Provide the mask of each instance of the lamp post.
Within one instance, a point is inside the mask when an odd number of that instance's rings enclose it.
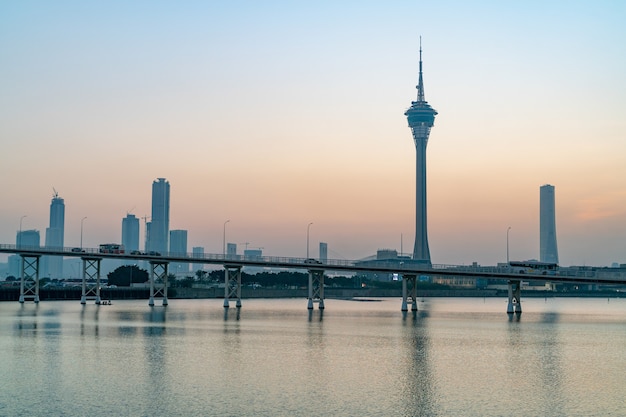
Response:
[[[22,222],[25,217],[27,217],[27,215],[22,215],[20,219],[19,234],[18,243],[18,247],[21,247],[22,237]]]
[[[80,247],[82,250],[83,246],[83,223],[86,218],[87,220],[87,217],[86,216],[81,219],[80,240]]]
[[[226,241],[225,237],[226,233],[226,224],[230,222],[230,220],[226,220],[223,225],[223,256],[227,255],[226,254]]]
[[[309,259],[309,241],[310,227],[313,223],[312,222],[307,225],[307,245],[306,254],[306,258]]]
[[[509,262],[509,232],[511,229],[510,225],[507,229],[506,240],[507,265]]]

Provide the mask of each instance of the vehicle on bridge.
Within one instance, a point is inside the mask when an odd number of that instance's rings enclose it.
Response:
[[[120,244],[116,244],[109,243],[105,244],[101,244],[99,247],[99,253],[121,254],[124,254],[125,252],[124,246]]]
[[[534,261],[509,261],[509,266],[513,268],[516,273],[527,274],[556,275],[556,271],[558,270],[558,264],[554,263]]]

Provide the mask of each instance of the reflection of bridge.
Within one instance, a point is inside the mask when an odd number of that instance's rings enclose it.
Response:
[[[21,257],[20,303],[28,299],[39,302],[39,268],[41,256],[53,256],[78,257],[82,259],[82,290],[81,303],[85,304],[87,299],[94,299],[96,303],[100,304],[100,263],[104,259],[146,260],[150,265],[150,294],[149,305],[153,307],[155,298],[161,298],[163,305],[167,305],[168,273],[168,263],[175,262],[221,265],[225,268],[225,282],[224,307],[228,307],[231,299],[236,300],[236,307],[241,307],[241,271],[243,267],[257,267],[307,270],[309,274],[308,291],[308,308],[313,309],[314,303],[318,303],[320,309],[324,309],[324,271],[351,272],[369,272],[398,274],[402,276],[402,310],[407,312],[409,303],[413,311],[417,310],[416,282],[419,276],[452,276],[504,280],[508,280],[508,313],[521,313],[521,279],[566,283],[626,285],[626,279],[598,276],[595,271],[585,271],[584,276],[560,275],[558,269],[553,275],[521,274],[515,273],[508,267],[490,267],[435,265],[430,266],[408,260],[395,260],[370,262],[343,260],[328,260],[323,262],[314,259],[287,257],[227,255],[215,254],[192,255],[188,254],[148,254],[137,252],[120,254],[108,253],[100,253],[99,249],[57,248],[42,248],[0,244],[0,253],[16,254]]]

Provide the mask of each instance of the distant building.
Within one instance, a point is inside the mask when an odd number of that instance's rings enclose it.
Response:
[[[50,217],[49,226],[46,230],[45,244],[46,248],[64,248],[64,229],[65,209],[64,200],[55,192],[50,207]],[[42,266],[43,276],[54,278],[63,278],[63,258],[59,256],[46,256],[42,258]]]
[[[540,187],[540,262],[559,263],[557,244],[555,214],[555,187],[551,185],[547,184]]]
[[[198,247],[200,246],[196,247],[192,247],[192,257],[197,258],[203,258],[204,256],[204,247]],[[193,270],[204,270],[204,264],[200,263],[197,263],[192,265]]]
[[[170,233],[170,250],[169,252],[170,256],[187,256],[187,244],[188,230],[171,230]],[[185,274],[189,272],[189,263],[173,262],[169,265],[169,272],[176,274]]]
[[[247,249],[245,250],[244,251],[244,258],[247,259],[257,259],[262,257],[262,249]]]
[[[147,251],[155,251],[161,253],[166,253],[170,250],[168,242],[169,234],[170,202],[170,183],[163,178],[159,178],[152,183],[152,215],[148,233],[149,239],[147,246]]]
[[[122,243],[127,253],[139,250],[139,244],[140,230],[139,219],[135,215],[131,214],[127,214],[127,216],[122,219]],[[124,263],[127,264],[134,264],[138,261],[134,260],[129,260]]]
[[[19,247],[25,247],[40,248],[40,233],[38,230],[33,229],[29,230],[19,231],[16,236],[16,245]]]
[[[327,243],[323,242],[319,242],[319,260],[325,264],[328,260],[328,247]]]
[[[235,243],[227,243],[226,250],[226,255],[229,256],[235,256],[237,253],[237,244]]]
[[[17,232],[16,237],[16,246],[21,247],[40,248],[40,232],[34,229]],[[8,274],[17,277],[21,277],[21,264],[22,258],[18,255],[10,255],[8,261]]]

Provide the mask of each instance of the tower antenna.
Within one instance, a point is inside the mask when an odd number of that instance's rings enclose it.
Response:
[[[421,34],[420,36],[419,61],[419,75],[418,86],[416,87],[418,91],[417,101],[420,102],[424,102],[425,100],[424,89],[423,81],[422,68],[422,53],[421,38]]]

